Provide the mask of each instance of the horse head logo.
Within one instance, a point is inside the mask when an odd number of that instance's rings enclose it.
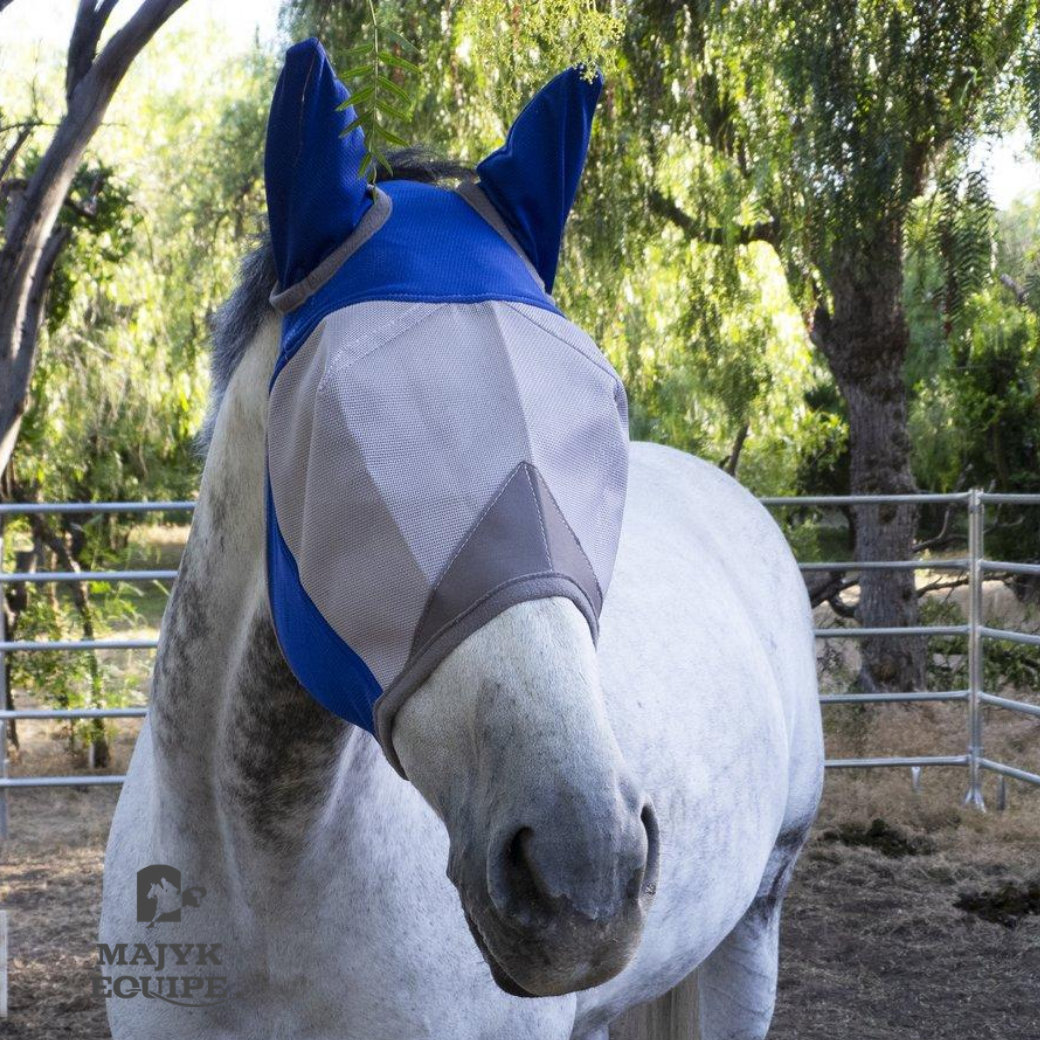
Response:
[[[141,869],[137,874],[137,920],[151,928],[161,922],[180,922],[182,907],[198,907],[207,893],[203,886],[193,886],[181,891],[181,872],[172,866],[161,864],[154,864]]]

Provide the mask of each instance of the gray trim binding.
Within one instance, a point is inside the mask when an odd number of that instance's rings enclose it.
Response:
[[[465,180],[454,189],[517,253],[539,288],[545,291],[545,284],[540,274],[510,230],[502,217],[478,182]]]
[[[281,291],[275,286],[270,295],[269,302],[280,313],[285,314],[297,308],[331,279],[346,260],[360,249],[386,222],[392,212],[392,202],[389,196],[374,185],[372,191],[372,204],[362,217],[354,231],[339,246],[302,280]]]

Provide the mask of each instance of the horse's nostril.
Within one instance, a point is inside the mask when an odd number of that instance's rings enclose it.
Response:
[[[499,913],[526,928],[573,910],[600,920],[627,912],[625,908],[655,894],[658,877],[659,839],[658,821],[652,804],[645,802],[636,818],[634,805],[627,820],[615,819],[615,826],[605,833],[602,829],[574,826],[561,833],[537,834],[530,826],[521,827],[499,843],[488,863],[489,894]]]
[[[534,834],[530,828],[524,827],[517,831],[507,845],[503,859],[506,889],[511,910],[525,914],[538,908],[548,896],[546,881],[537,864],[532,849]]]
[[[652,897],[656,891],[658,872],[659,850],[659,828],[655,810],[651,802],[647,801],[642,809],[640,817],[646,837],[647,847],[645,863],[640,879],[640,891]]]
[[[528,827],[522,827],[492,847],[488,863],[488,892],[493,904],[501,915],[526,927],[533,925],[535,920],[551,913],[549,891],[543,871],[537,865],[534,844],[534,831]]]

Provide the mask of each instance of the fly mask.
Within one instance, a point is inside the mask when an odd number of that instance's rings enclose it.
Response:
[[[455,191],[405,180],[372,187],[358,173],[365,145],[349,96],[315,39],[289,49],[270,112],[265,163],[270,229],[279,281],[271,302],[284,315],[281,348],[270,390],[267,456],[267,571],[272,614],[282,651],[301,684],[326,708],[377,736],[390,762],[400,770],[391,739],[394,715],[403,702],[465,637],[515,603],[543,597],[567,597],[583,613],[595,639],[620,535],[627,474],[627,403],[620,379],[594,343],[560,313],[551,296],[564,225],[578,185],[601,81],[569,69],[544,86],[518,117],[502,147],[478,164],[479,180]]]

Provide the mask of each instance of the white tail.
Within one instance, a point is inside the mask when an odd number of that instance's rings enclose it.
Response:
[[[699,1040],[697,984],[696,971],[675,987],[654,1001],[636,1007],[627,1012],[612,1025],[609,1032],[609,1040]]]

